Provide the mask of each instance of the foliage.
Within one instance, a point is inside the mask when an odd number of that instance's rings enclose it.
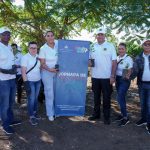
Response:
[[[137,44],[135,44],[132,42],[128,42],[127,45],[127,54],[133,58],[134,58],[139,54],[142,52],[142,47]]]
[[[142,38],[150,38],[150,1],[148,0],[119,0],[113,8],[113,12],[110,18],[110,20],[106,21],[109,24],[110,21],[111,23],[110,27],[113,29],[117,29],[119,33],[123,31],[127,34],[122,38],[127,41],[133,42],[136,40],[139,45],[140,43],[140,41],[144,39]]]
[[[150,4],[149,0],[142,0],[144,1],[135,0],[82,0],[24,0],[24,6],[17,6],[12,3],[11,0],[1,0],[0,5],[0,25],[5,25],[11,28],[13,32],[13,39],[19,39],[24,46],[30,41],[34,40],[38,42],[40,47],[44,43],[44,39],[43,32],[47,29],[53,30],[57,38],[64,38],[64,39],[69,37],[73,34],[80,34],[81,29],[85,29],[91,32],[93,32],[94,29],[107,24],[108,29],[117,29],[118,32],[125,31],[126,33],[125,37],[126,41],[133,41],[138,39],[142,39],[141,35],[137,34],[138,31],[141,34],[145,33],[148,38],[150,31],[149,25],[150,26]],[[134,34],[130,34],[134,31]],[[110,38],[114,40],[112,36]]]

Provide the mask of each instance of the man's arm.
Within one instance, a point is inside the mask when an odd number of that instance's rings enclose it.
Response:
[[[116,72],[117,64],[117,60],[112,60],[112,67],[110,79],[110,84],[113,84],[115,81]]]
[[[46,65],[45,60],[46,59],[41,59],[40,57],[41,67],[41,68],[50,72],[52,72],[57,73],[58,71],[58,70],[54,68],[50,68]]]
[[[0,67],[0,72],[6,74],[11,74],[12,75],[17,74],[16,68],[8,69],[1,69]]]

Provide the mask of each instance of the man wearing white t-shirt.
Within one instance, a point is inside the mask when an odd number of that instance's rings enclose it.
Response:
[[[92,68],[92,89],[94,93],[94,111],[92,116],[88,118],[90,119],[88,120],[95,120],[100,118],[100,116],[101,94],[102,92],[103,98],[103,108],[104,120],[104,124],[110,124],[110,116],[111,98],[111,93],[112,87],[110,86],[114,83],[115,79],[115,73],[117,64],[116,59],[117,58],[116,53],[115,47],[110,43],[106,41],[105,40],[105,29],[102,28],[98,30],[96,34],[97,42],[92,47],[90,56],[92,60],[93,58],[95,62],[95,66],[93,67]]]
[[[3,130],[4,130],[6,134],[13,134],[14,132],[13,128],[10,126],[14,125],[19,124],[21,123],[18,121],[14,121],[14,117],[12,107],[15,101],[16,88],[16,84],[15,80],[16,76],[16,70],[14,66],[14,56],[10,45],[8,44],[10,39],[11,34],[9,29],[7,27],[4,27],[0,28],[0,107],[2,124]]]
[[[20,105],[21,101],[22,89],[23,81],[21,79],[21,59],[23,56],[23,54],[21,52],[21,48],[18,47],[17,44],[13,43],[12,45],[11,43],[11,46],[13,50],[13,52],[15,56],[15,64],[17,68],[17,74],[16,78],[17,86],[17,101]]]
[[[40,65],[40,61],[38,60],[37,49],[37,43],[33,41],[34,42],[29,42],[28,47],[29,52],[27,54],[22,57],[21,62],[21,67],[22,75],[25,86],[26,94],[27,94],[28,106],[28,113],[30,118],[29,122],[30,120],[31,125],[37,125],[38,123],[38,119],[41,119],[38,116],[37,112],[38,110],[38,97],[40,89],[41,83]]]

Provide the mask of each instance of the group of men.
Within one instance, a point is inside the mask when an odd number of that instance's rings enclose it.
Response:
[[[101,94],[103,97],[103,108],[104,124],[110,125],[111,96],[112,92],[112,85],[115,81],[117,63],[116,58],[117,60],[116,50],[112,43],[106,41],[106,30],[102,28],[97,31],[96,35],[97,43],[93,44],[91,50],[90,57],[95,60],[95,65],[92,69],[92,88],[94,95],[94,108],[93,115],[89,117],[89,120],[95,120],[101,118]],[[15,133],[11,126],[15,124],[20,124],[20,122],[14,120],[12,108],[13,104],[15,100],[16,88],[16,72],[17,74],[17,78],[20,78],[21,72],[16,70],[14,66],[15,63],[18,69],[20,68],[19,63],[19,59],[22,55],[19,51],[15,54],[16,58],[14,56],[12,49],[17,49],[17,45],[13,44],[12,47],[8,44],[11,36],[10,30],[6,27],[2,27],[0,30],[0,112],[2,123],[3,130],[8,134]],[[136,125],[140,126],[146,123],[146,128],[150,134],[150,39],[146,39],[142,44],[143,50],[140,55],[136,57],[133,67],[133,71],[132,78],[138,77],[138,84],[141,103],[141,120]],[[18,83],[18,103],[21,99],[21,95],[19,94],[21,89],[20,87],[22,83]],[[18,60],[18,67],[17,65]]]

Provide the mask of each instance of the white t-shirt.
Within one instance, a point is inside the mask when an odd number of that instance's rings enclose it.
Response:
[[[10,45],[7,46],[0,42],[0,68],[5,69],[12,69],[12,65],[14,65],[14,60],[15,60],[12,49]],[[0,80],[6,80],[15,79],[16,77],[16,75],[6,74],[0,72]]]
[[[15,56],[15,64],[21,66],[21,59],[23,56],[24,55],[20,52],[17,52]],[[21,68],[17,68],[17,75],[21,75]]]
[[[145,55],[143,52],[144,62],[144,69],[142,77],[142,81],[150,81],[150,74],[149,61],[148,59],[149,55]]]
[[[22,57],[21,60],[21,65],[22,67],[26,67],[27,69],[27,71],[35,65],[37,57],[39,56],[37,54],[35,57],[33,56],[29,53],[28,53]],[[34,69],[31,70],[27,75],[27,80],[30,81],[39,81],[41,79],[40,70],[40,62],[38,59],[38,62],[34,68]]]
[[[131,69],[133,66],[133,61],[131,57],[126,54],[122,57],[118,56],[117,58],[117,62],[119,62],[122,58],[122,60],[117,66],[116,75],[121,76],[122,76],[123,69]]]
[[[95,67],[92,67],[92,77],[95,78],[105,79],[110,78],[111,74],[112,66],[112,61],[115,60],[116,60],[117,56],[116,57],[116,52],[115,48],[113,44],[106,41],[104,43],[100,45],[101,44],[95,43],[92,47],[90,53],[90,58],[95,59]]]
[[[40,49],[39,56],[39,58],[44,59],[45,59],[46,63],[46,64],[49,68],[53,68],[55,65],[56,63],[57,65],[58,55],[58,47],[56,43],[55,41],[55,45],[54,48],[49,47],[46,42]]]

